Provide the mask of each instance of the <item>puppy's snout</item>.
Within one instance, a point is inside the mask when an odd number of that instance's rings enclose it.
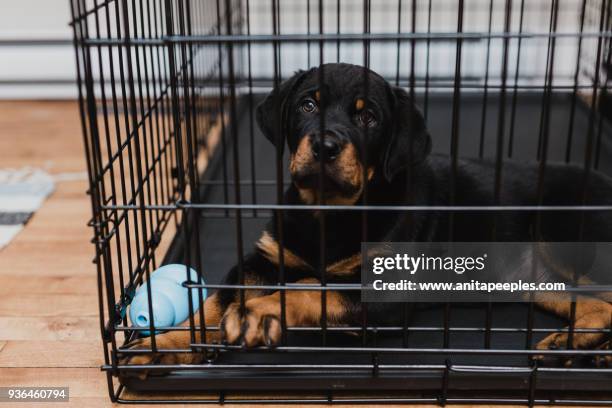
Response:
[[[340,142],[336,136],[330,133],[326,133],[323,137],[316,135],[312,136],[311,146],[313,157],[317,160],[321,160],[324,162],[332,162],[337,158],[341,151],[342,147]]]

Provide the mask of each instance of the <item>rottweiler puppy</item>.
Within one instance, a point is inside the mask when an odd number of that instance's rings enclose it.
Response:
[[[392,86],[376,73],[359,66],[344,64],[326,64],[321,67],[299,72],[272,91],[257,108],[257,121],[264,135],[279,149],[289,148],[289,166],[292,182],[284,194],[285,204],[355,205],[484,206],[497,204],[514,206],[551,205],[612,204],[612,180],[600,174],[592,174],[585,188],[582,168],[563,165],[547,165],[543,186],[538,190],[538,169],[536,164],[504,163],[502,190],[495,192],[495,162],[483,160],[460,160],[454,170],[448,157],[430,155],[432,143],[423,116],[403,89]],[[244,259],[243,272],[245,285],[276,285],[279,281],[279,266],[282,258],[286,283],[320,284],[322,272],[328,283],[359,283],[362,242],[449,241],[490,241],[493,229],[497,241],[573,241],[612,241],[612,218],[603,212],[556,211],[537,214],[526,211],[502,212],[369,211],[364,219],[361,211],[326,211],[324,224],[320,211],[288,210],[282,212],[283,246],[279,245],[279,218],[272,218],[253,249]],[[243,311],[238,289],[219,290],[204,302],[205,326],[219,327],[218,331],[207,331],[206,343],[221,342],[249,347],[278,345],[281,340],[281,291],[245,290]],[[321,291],[285,291],[287,326],[318,326],[322,318]],[[362,310],[358,291],[327,291],[325,308],[328,325],[359,325]],[[575,328],[607,328],[611,325],[612,305],[602,300],[578,297],[575,319]],[[199,359],[196,353],[154,355],[150,353],[131,357],[131,363],[189,363]],[[158,349],[189,349],[190,332],[182,331],[156,335]],[[401,314],[396,303],[368,305],[368,321],[382,324]],[[571,312],[571,297],[561,294],[553,300],[541,298],[539,306],[569,320]],[[575,348],[595,348],[605,341],[604,334],[577,332],[572,339]],[[568,333],[553,333],[537,345],[538,349],[565,348]],[[226,276],[226,284],[239,284],[239,270],[235,266]],[[552,278],[558,274],[554,267],[543,265],[538,275]],[[320,225],[325,227],[325,259],[320,259]],[[138,339],[132,346],[136,349],[150,349],[150,339]],[[528,280],[531,270],[511,272]]]

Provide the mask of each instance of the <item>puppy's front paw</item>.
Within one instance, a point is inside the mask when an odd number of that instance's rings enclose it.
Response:
[[[594,365],[597,367],[601,367],[612,368],[612,357],[611,353],[606,355],[597,355],[593,360]],[[611,351],[612,349],[612,339],[602,344],[599,348],[600,350]]]
[[[165,365],[188,364],[198,363],[202,356],[198,353],[154,353],[150,352],[152,350],[151,337],[146,338],[140,338],[133,341],[125,347],[131,350],[140,350],[149,352],[140,354],[131,353],[123,357],[120,361],[120,365],[148,365],[152,364]],[[187,349],[190,345],[188,333],[178,332],[171,332],[155,336],[157,349]],[[136,371],[126,370],[126,374],[130,375],[134,373],[141,379],[147,376],[148,370]]]
[[[229,344],[239,344],[248,347],[252,347],[264,345],[270,347],[277,345],[281,339],[280,306],[277,299],[267,296],[251,299],[245,303],[244,313],[241,313],[239,304],[232,304],[227,310],[222,319],[221,324],[222,337],[224,341]]]
[[[595,310],[580,317],[573,326],[577,329],[606,329],[610,327],[611,314],[612,310],[612,306]],[[579,349],[594,349],[600,347],[605,340],[607,335],[603,330],[596,332],[574,332],[572,340],[572,348]],[[564,349],[567,347],[569,332],[558,332],[551,334],[539,342],[535,347],[539,350],[551,350]],[[568,366],[572,364],[571,359],[567,359],[564,364]],[[534,358],[543,359],[543,355],[538,355]]]
[[[609,327],[610,321],[610,315],[606,312],[594,312],[583,316],[577,320],[574,327],[577,329],[605,329]],[[593,348],[600,345],[603,341],[606,335],[604,332],[573,332],[572,347],[579,349],[586,349]],[[553,333],[542,340],[537,345],[537,349],[541,350],[554,349],[561,349],[566,348],[569,332],[559,332]]]

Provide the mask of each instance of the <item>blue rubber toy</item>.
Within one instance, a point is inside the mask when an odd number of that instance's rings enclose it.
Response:
[[[152,297],[153,321],[155,327],[165,327],[178,325],[189,317],[188,289],[182,286],[186,279],[186,266],[179,264],[169,264],[159,268],[152,273],[150,278]],[[147,282],[138,288],[131,303],[129,315],[133,326],[138,327],[150,327],[150,322],[147,287]],[[200,307],[198,289],[191,288],[193,311],[197,311]],[[191,282],[197,282],[198,277],[196,271],[190,267],[189,275]],[[141,330],[141,334],[150,336],[150,331]],[[202,289],[203,300],[207,293],[206,289]]]

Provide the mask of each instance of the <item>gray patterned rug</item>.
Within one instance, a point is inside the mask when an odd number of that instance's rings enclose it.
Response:
[[[53,192],[54,188],[54,181],[51,175],[40,169],[26,167],[19,169],[0,169],[0,249],[7,245],[19,232],[29,220],[36,210],[40,207],[47,196]]]

